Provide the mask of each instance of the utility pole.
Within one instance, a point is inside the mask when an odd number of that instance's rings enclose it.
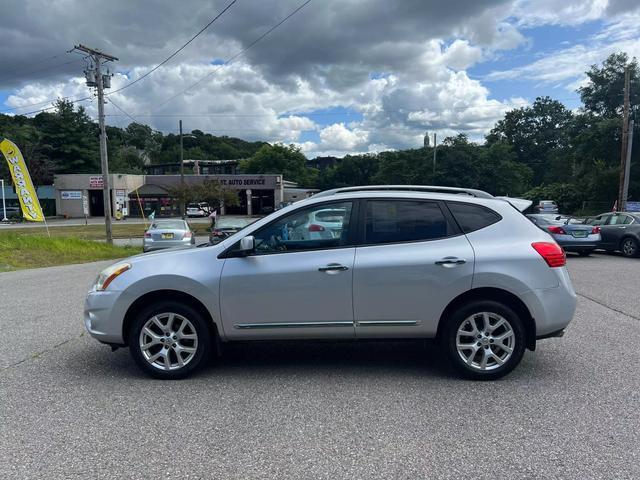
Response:
[[[434,131],[433,140],[434,138],[433,157],[433,174],[435,174],[436,170],[436,155],[437,149],[436,134]]]
[[[107,147],[104,114],[104,88],[110,88],[110,77],[108,73],[103,76],[101,69],[103,61],[117,61],[118,58],[95,49],[90,48],[81,44],[74,47],[73,49],[86,53],[92,58],[95,70],[91,70],[84,71],[88,86],[97,87],[99,125],[100,131],[100,148],[101,166],[103,182],[103,198],[105,218],[106,240],[108,244],[113,244],[112,227],[112,210],[109,175]]]
[[[629,129],[629,116],[630,104],[629,100],[630,96],[630,74],[629,67],[625,65],[624,82],[624,93],[623,116],[622,130],[621,149],[620,177],[619,180],[619,190],[617,203],[618,211],[624,211],[626,207],[626,197],[624,194],[624,190],[627,156],[627,148]]]
[[[620,211],[625,211],[628,195],[628,190],[630,177],[631,155],[632,154],[633,138],[634,121],[632,118],[629,123],[626,158],[625,173],[624,180],[622,197],[624,200]]]
[[[182,219],[184,220],[186,215],[185,212],[185,200],[184,202],[185,195],[184,174],[183,141],[183,137],[182,120],[179,120],[180,149],[180,178],[181,192],[180,207]]]

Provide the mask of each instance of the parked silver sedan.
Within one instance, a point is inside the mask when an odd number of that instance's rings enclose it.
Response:
[[[195,243],[195,237],[191,229],[186,221],[178,219],[155,220],[144,234],[143,243],[143,251],[147,252],[155,250],[192,245]]]

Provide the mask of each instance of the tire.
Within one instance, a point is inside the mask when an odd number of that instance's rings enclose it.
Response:
[[[212,340],[207,321],[200,313],[189,305],[173,301],[163,301],[151,305],[140,312],[132,323],[129,333],[129,348],[132,356],[137,365],[146,373],[155,378],[171,380],[185,378],[202,365],[205,360],[209,358],[212,347]],[[145,349],[143,345],[151,345]]]
[[[521,362],[526,346],[526,335],[523,322],[511,308],[504,304],[489,300],[474,301],[455,310],[448,320],[445,326],[441,340],[443,347],[452,365],[462,376],[476,380],[495,380],[509,373]],[[470,348],[458,349],[458,339]],[[485,323],[488,316],[492,331],[487,331]],[[469,335],[458,335],[459,331],[469,332]],[[490,357],[484,353],[488,351],[494,354]],[[486,361],[484,369],[482,363],[486,355]],[[500,336],[504,339],[498,343]],[[472,328],[475,322],[476,328]]]
[[[593,254],[593,250],[582,250],[577,253],[582,257],[587,257],[591,255],[592,252]]]
[[[620,250],[625,257],[632,258],[638,257],[640,254],[640,246],[637,240],[631,237],[626,237],[621,240],[620,246]]]

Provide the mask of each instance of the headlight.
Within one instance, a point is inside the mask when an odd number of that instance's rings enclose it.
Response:
[[[123,273],[131,268],[131,264],[127,263],[120,263],[109,267],[101,272],[95,282],[94,287],[95,291],[101,291],[105,290],[114,279]]]

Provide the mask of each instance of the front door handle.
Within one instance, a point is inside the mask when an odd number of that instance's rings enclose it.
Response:
[[[332,272],[345,271],[349,269],[348,267],[340,264],[329,264],[321,268],[320,266],[317,271],[324,272]]]
[[[620,226],[619,229],[626,229],[626,226]]]
[[[435,262],[436,265],[439,265],[450,268],[457,265],[465,264],[467,260],[457,258],[455,257],[446,257],[441,260]]]

